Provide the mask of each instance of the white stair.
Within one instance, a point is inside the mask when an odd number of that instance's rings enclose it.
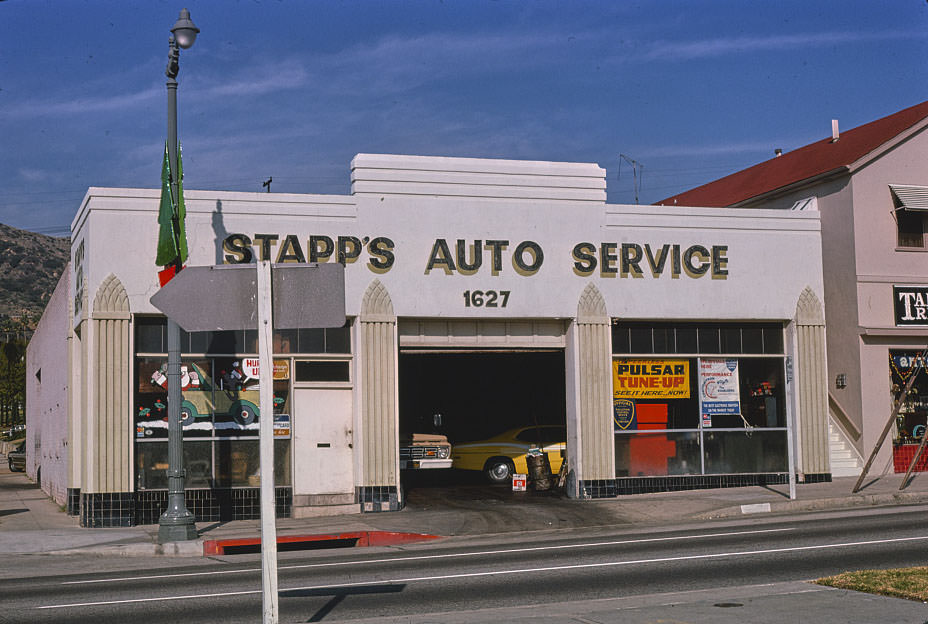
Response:
[[[830,464],[832,477],[853,476],[858,476],[861,472],[863,465],[862,459],[854,448],[850,445],[842,434],[829,419],[829,446]]]

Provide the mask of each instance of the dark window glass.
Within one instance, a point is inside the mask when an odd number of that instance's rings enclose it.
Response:
[[[325,353],[325,330],[321,329],[299,329],[298,334],[299,353]]]
[[[165,342],[165,326],[164,319],[149,319],[139,318],[136,322],[136,343],[135,347],[137,352],[146,353],[165,353],[167,349]],[[154,320],[159,322],[149,322]]]
[[[691,354],[698,353],[697,336],[697,332],[695,327],[681,327],[676,329],[675,333],[676,341],[676,353],[684,353]]]
[[[667,354],[772,354],[781,355],[783,351],[783,328],[781,324],[767,323],[746,324],[670,323],[621,322],[613,320],[612,329],[612,353]]]
[[[653,353],[652,333],[650,327],[632,327],[630,330],[630,353]]]
[[[629,353],[630,351],[629,329],[626,327],[622,327],[613,325],[612,330],[612,345],[613,353]]]
[[[720,353],[719,331],[719,327],[700,327],[697,329],[698,337],[698,341],[699,353]]]
[[[532,427],[524,430],[516,435],[516,439],[523,442],[533,443],[543,446],[551,444],[566,443],[566,428],[562,427],[547,427],[541,426],[539,427]]]
[[[742,345],[743,353],[750,353],[752,354],[764,352],[764,333],[763,328],[757,327],[747,327],[742,330]]]
[[[297,351],[297,347],[298,333],[296,329],[285,329],[273,331],[273,353],[293,353]]]
[[[776,326],[772,326],[763,328],[764,342],[764,353],[771,354],[782,354],[784,350],[783,347],[783,332],[782,327]]]
[[[206,352],[212,354],[232,354],[241,353],[243,345],[240,344],[242,335],[242,331],[217,331],[209,333],[208,343]]]
[[[295,361],[295,381],[300,382],[325,381],[350,381],[349,367],[349,363],[345,361]]]
[[[258,353],[258,337],[257,330],[249,330],[244,331],[244,343],[242,353]]]
[[[721,346],[721,353],[742,353],[742,345],[741,343],[742,337],[740,328],[722,327],[720,332]]]
[[[743,417],[752,427],[786,427],[786,412],[783,362],[782,358],[740,358],[739,363],[739,373],[741,408]],[[717,425],[713,417],[713,427],[729,426],[736,427],[744,425],[740,417],[727,425],[721,421]]]
[[[210,341],[210,334],[213,332],[200,331],[202,332],[193,332],[189,334],[190,338],[190,342],[189,351],[192,353],[205,353],[208,349]]]
[[[653,331],[653,353],[674,353],[673,337],[674,333],[672,328],[655,328]]]
[[[897,242],[899,247],[914,247],[919,248],[924,247],[924,220],[922,214],[914,211],[901,209],[896,211],[896,218],[898,235]]]
[[[330,328],[325,330],[325,353],[338,353],[345,354],[350,353],[350,326],[346,326],[339,328]]]

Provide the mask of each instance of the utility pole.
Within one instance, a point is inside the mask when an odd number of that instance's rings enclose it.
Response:
[[[643,164],[629,157],[624,154],[620,154],[619,169],[617,179],[621,179],[621,167],[623,159],[632,167],[635,198],[635,204],[639,205],[639,193],[643,167]]]

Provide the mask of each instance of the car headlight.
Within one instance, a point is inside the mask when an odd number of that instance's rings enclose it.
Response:
[[[446,459],[450,457],[451,451],[451,447],[441,446],[438,450],[438,456],[442,459]]]

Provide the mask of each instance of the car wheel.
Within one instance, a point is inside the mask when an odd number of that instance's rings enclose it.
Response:
[[[190,401],[184,401],[181,403],[180,416],[180,420],[182,427],[187,427],[195,422],[198,413],[196,408]]]
[[[249,425],[257,421],[258,415],[258,411],[257,407],[248,401],[241,400],[235,402],[231,408],[234,420],[240,425]]]
[[[506,483],[510,481],[514,472],[514,465],[510,459],[501,457],[497,457],[489,459],[485,467],[485,473],[491,482],[498,484]]]

